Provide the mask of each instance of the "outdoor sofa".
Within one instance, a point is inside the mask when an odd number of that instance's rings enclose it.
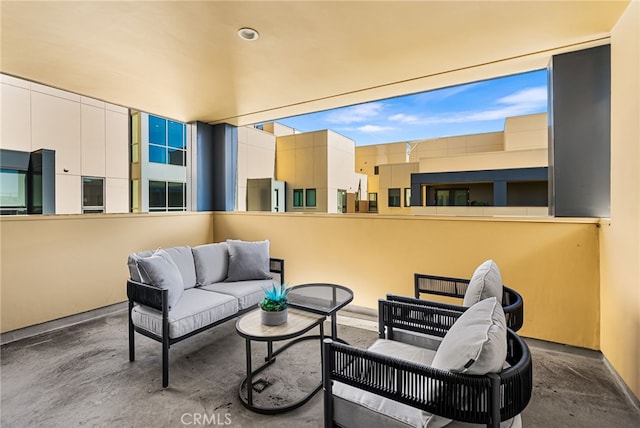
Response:
[[[162,343],[162,385],[167,388],[169,381],[169,349],[171,345],[227,321],[256,308],[258,303],[264,296],[264,288],[271,287],[273,283],[284,284],[284,260],[269,257],[269,240],[253,242],[228,240],[226,242],[214,243],[192,247],[182,246],[133,253],[128,256],[128,264],[130,277],[127,281],[129,332],[129,360],[135,361],[135,331]]]

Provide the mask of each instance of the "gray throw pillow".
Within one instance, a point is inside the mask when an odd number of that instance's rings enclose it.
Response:
[[[229,256],[227,243],[223,242],[202,245],[194,247],[192,249],[196,273],[196,282],[197,286],[202,286],[224,281],[227,275]]]
[[[184,289],[183,280],[180,272],[176,264],[165,250],[160,249],[151,256],[139,259],[137,263],[142,277],[145,281],[144,282],[161,289],[168,289],[168,304],[169,310],[173,308],[180,298]]]
[[[227,240],[229,256],[229,262],[227,276],[225,281],[230,282],[236,281],[253,280],[270,279],[269,240],[252,242],[236,240]]]
[[[499,373],[503,368],[507,357],[506,322],[502,306],[494,296],[476,304],[466,310],[448,331],[437,350],[431,365],[434,368],[473,375],[484,375],[488,373]],[[423,411],[423,427],[443,427],[452,420]],[[434,395],[438,395],[437,391]]]
[[[465,311],[449,330],[443,339],[432,362],[432,367],[459,373],[482,375],[489,373],[497,373],[501,371],[507,356],[506,323],[504,312],[502,306],[494,296],[476,304]]]
[[[480,265],[475,271],[470,281],[463,300],[463,306],[469,307],[481,301],[490,297],[495,297],[500,302],[502,302],[503,289],[503,285],[500,271],[496,263],[492,260],[487,260]]]

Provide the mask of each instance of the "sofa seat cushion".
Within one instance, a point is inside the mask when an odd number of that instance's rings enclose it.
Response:
[[[193,288],[183,292],[180,299],[168,315],[169,323],[169,337],[174,339],[238,313],[238,300],[232,296]],[[132,320],[135,326],[139,327],[158,335],[162,335],[162,312],[142,305],[136,305],[132,312]]]
[[[256,307],[259,302],[264,298],[265,294],[264,288],[270,288],[274,282],[270,279],[266,280],[258,280],[231,282],[221,282],[208,285],[198,288],[202,290],[219,293],[232,296],[237,299],[239,311],[245,309],[252,307]]]

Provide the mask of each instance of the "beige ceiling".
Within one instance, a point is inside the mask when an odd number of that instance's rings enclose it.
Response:
[[[629,1],[330,1],[216,1],[184,2],[112,1],[15,2],[2,0],[1,13],[1,72],[99,99],[183,121],[225,122],[240,125],[398,95],[545,66],[550,54],[606,42],[611,29]],[[246,25],[260,31],[260,39],[250,42],[242,41],[235,32]]]

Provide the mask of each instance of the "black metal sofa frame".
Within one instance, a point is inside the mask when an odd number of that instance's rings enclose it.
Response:
[[[528,346],[513,330],[507,329],[508,352],[507,359],[510,367],[497,374],[488,374],[483,376],[459,374],[441,370],[357,348],[325,339],[323,346],[324,428],[334,427],[332,389],[334,380],[446,418],[469,423],[484,424],[488,427],[498,428],[500,423],[521,413],[529,403],[532,391],[532,363]],[[462,312],[442,307],[419,305],[379,299],[379,337],[393,340],[394,328],[443,337]],[[437,386],[428,389],[426,385]]]
[[[246,313],[256,308],[253,307],[243,309],[228,317],[219,320],[211,324],[176,338],[169,338],[168,297],[168,290],[155,287],[128,279],[127,282],[127,294],[129,302],[128,309],[129,337],[129,359],[131,362],[135,361],[135,331],[162,344],[162,386],[167,388],[169,381],[169,349],[172,345]],[[150,307],[162,312],[162,334],[161,336],[135,326],[132,320],[132,311],[136,303]],[[281,284],[284,284],[284,259],[270,258],[270,271],[280,275]]]
[[[464,298],[465,293],[470,282],[470,279],[464,279],[415,273],[414,276],[414,289],[415,299],[420,299],[422,294],[427,294],[444,296],[458,298]],[[524,322],[524,302],[522,296],[516,291],[504,285],[503,286],[502,304],[508,327],[516,332],[521,328]],[[463,306],[427,301],[428,305],[452,309],[453,310],[467,310]],[[411,298],[403,298],[400,296],[388,295],[387,299],[419,304],[422,300],[415,300]]]

